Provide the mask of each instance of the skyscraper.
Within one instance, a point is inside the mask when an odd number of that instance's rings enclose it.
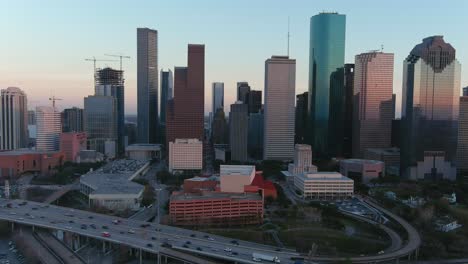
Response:
[[[422,43],[415,46],[404,62],[403,77],[402,110],[401,173],[408,178],[415,178],[414,168],[418,167],[418,162],[424,160],[425,152],[435,152],[442,153],[448,162],[453,162],[456,150],[457,138],[457,124],[459,112],[459,105],[461,66],[456,59],[456,51],[450,44],[445,42],[442,36],[434,36],[423,39]],[[446,175],[435,165],[424,173],[424,178],[430,179],[439,178],[452,178],[452,175]]]
[[[138,143],[157,143],[158,113],[158,51],[157,32],[158,31],[146,28],[138,28],[137,31],[137,112],[138,114],[137,125]]]
[[[230,113],[229,122],[230,131],[229,132],[230,138],[231,160],[239,161],[243,162],[247,161],[248,155],[247,149],[248,145],[248,105],[244,104],[240,101],[235,102],[237,103],[231,105],[231,109]]]
[[[260,110],[262,106],[262,91],[252,90],[251,91],[247,93],[247,102],[248,106],[249,114],[254,113],[258,113]]]
[[[296,61],[286,56],[272,56],[271,59],[267,59],[265,63],[265,94],[264,117],[264,151],[263,155],[265,160],[293,160],[294,150],[295,106],[295,77]]]
[[[100,152],[104,154],[110,150],[106,151],[105,146],[107,142],[115,142],[117,138],[117,101],[115,97],[109,96],[96,95],[92,96],[84,97],[84,128],[87,134],[88,140],[88,148]]]
[[[37,150],[46,151],[58,151],[60,146],[60,135],[62,131],[61,118],[60,112],[55,108],[51,106],[40,106],[36,108],[36,121],[37,127],[36,148]]]
[[[28,121],[27,100],[27,96],[21,89],[14,87],[10,87],[1,90],[0,107],[0,150],[10,150],[27,147],[28,143]]]
[[[62,132],[80,132],[84,131],[83,126],[83,109],[75,107],[71,107],[73,108],[64,109],[63,113],[62,114]]]
[[[386,148],[391,146],[391,127],[393,116],[393,73],[394,55],[391,53],[375,52],[361,53],[355,57],[354,86],[353,135],[353,157],[363,158],[367,148]]]
[[[295,142],[296,144],[303,143],[305,142],[306,134],[307,115],[308,101],[308,92],[303,92],[305,93],[299,94],[296,97],[295,122]]]
[[[468,170],[468,95],[463,95],[465,96],[460,97],[459,119],[458,126],[458,132],[457,153],[457,169],[467,172]]]
[[[227,144],[228,140],[227,136],[228,134],[228,130],[224,111],[222,108],[218,108],[215,114],[214,115],[212,125],[212,132],[211,139],[213,144]]]
[[[466,87],[464,87],[463,90],[463,96],[468,96],[468,86]]]
[[[321,13],[311,18],[310,29],[309,75],[309,108],[310,126],[308,134],[309,138],[309,142],[314,148],[316,155],[329,155],[334,156],[341,155],[341,150],[343,135],[344,111],[344,72],[345,42],[345,32],[346,16],[336,13]]]
[[[204,134],[204,61],[204,53],[205,49],[204,45],[188,44],[188,63],[187,67],[176,67],[174,71],[174,98],[170,100],[167,107],[166,130],[166,144],[176,139],[189,138],[203,140]]]
[[[215,115],[217,111],[217,109],[222,108],[224,111],[224,83],[222,82],[215,82],[213,83],[212,84],[212,111],[213,115]]]
[[[249,82],[237,82],[237,101],[241,101],[245,104],[247,104],[247,95],[250,91],[250,87],[248,83]]]
[[[353,96],[354,90],[354,74],[355,64],[346,63],[344,68],[345,82],[344,81],[345,99],[345,109],[344,124],[343,147],[343,156],[346,158],[350,158],[352,155],[352,143],[353,135],[352,131],[353,125],[353,108],[354,94]]]
[[[263,158],[263,152],[264,130],[264,115],[262,111],[256,113],[252,113],[249,115],[248,134],[248,150],[249,156],[255,159],[259,160]]]
[[[166,121],[166,117],[167,101],[173,98],[173,75],[171,70],[170,69],[166,71],[161,70],[161,92],[160,113],[160,121],[161,125],[165,125]]]

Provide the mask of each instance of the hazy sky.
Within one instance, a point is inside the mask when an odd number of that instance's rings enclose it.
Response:
[[[136,113],[136,27],[149,27],[159,31],[159,68],[164,69],[187,65],[187,43],[198,43],[205,44],[206,59],[205,110],[211,109],[211,83],[215,81],[225,82],[225,109],[235,100],[235,86],[237,81],[248,81],[254,89],[264,90],[264,61],[272,55],[286,54],[287,18],[290,17],[291,46],[290,55],[297,60],[296,94],[307,90],[308,78],[309,31],[310,17],[322,11],[335,11],[347,15],[346,36],[346,62],[353,62],[356,54],[384,47],[384,51],[395,53],[394,92],[401,95],[402,62],[413,47],[425,37],[433,35],[444,35],[445,40],[453,45],[457,51],[457,58],[462,65],[462,86],[468,86],[468,21],[466,17],[468,9],[468,1],[462,0],[441,1],[375,0],[340,0],[206,0],[188,1],[168,0],[136,1],[102,0],[98,1],[82,0],[78,1],[64,0],[0,0],[0,88],[18,86],[27,92],[30,108],[40,104],[49,104],[47,98],[53,94],[63,100],[56,103],[60,108],[83,105],[83,97],[94,93],[92,63],[83,59],[91,57],[114,59],[103,55],[107,53],[121,53],[133,57],[124,61],[126,84],[126,114]],[[98,66],[118,67],[118,62],[98,63]]]

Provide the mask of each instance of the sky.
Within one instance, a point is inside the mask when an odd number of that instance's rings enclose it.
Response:
[[[345,62],[353,63],[356,54],[384,47],[384,52],[395,53],[394,76],[394,91],[397,95],[398,106],[401,102],[402,72],[402,63],[413,47],[426,37],[439,34],[456,49],[458,61],[462,64],[461,86],[468,86],[468,41],[466,12],[468,8],[468,1],[462,0],[441,1],[375,0],[200,0],[195,1],[169,0],[134,1],[128,0],[73,1],[69,0],[0,0],[0,90],[14,85],[27,92],[30,110],[38,105],[49,105],[48,98],[53,95],[62,99],[55,104],[61,109],[74,106],[83,107],[83,97],[94,94],[93,77],[93,63],[84,58],[116,59],[103,54],[122,54],[132,57],[122,62],[125,73],[125,94],[126,114],[136,114],[136,27],[147,27],[158,30],[158,59],[159,69],[172,69],[176,66],[187,66],[187,43],[205,44],[205,111],[211,111],[211,82],[225,82],[225,111],[235,101],[236,81],[248,81],[252,89],[264,90],[264,61],[273,55],[286,55],[287,49],[288,16],[290,20],[290,57],[296,59],[296,94],[306,91],[308,84],[310,17],[324,11],[334,11],[346,15],[346,49]],[[110,66],[118,69],[119,61],[113,62],[97,62],[98,67]]]

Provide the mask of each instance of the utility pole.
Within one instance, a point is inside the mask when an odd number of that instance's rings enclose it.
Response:
[[[290,19],[288,15],[288,25],[287,40],[287,55],[289,58],[290,42]]]

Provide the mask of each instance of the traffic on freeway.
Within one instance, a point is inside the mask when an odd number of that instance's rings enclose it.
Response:
[[[28,201],[0,199],[0,219],[27,225],[70,232],[118,244],[122,244],[153,253],[158,253],[160,247],[166,247],[206,256],[235,261],[239,263],[294,263],[301,256],[293,250],[283,249],[270,246],[243,241],[175,227],[109,216],[85,211]]]

